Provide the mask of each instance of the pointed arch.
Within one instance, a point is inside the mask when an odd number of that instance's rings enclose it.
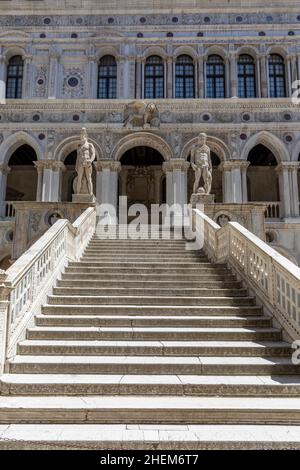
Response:
[[[278,163],[285,161],[289,161],[290,159],[289,153],[287,148],[285,145],[278,137],[271,133],[266,131],[262,131],[258,133],[251,136],[246,143],[242,151],[241,155],[241,159],[247,160],[249,153],[253,148],[259,144],[261,144],[268,148],[274,155]]]
[[[27,133],[23,131],[19,131],[10,135],[8,138],[4,140],[0,147],[0,163],[7,164],[10,158],[15,151],[21,146],[25,144],[31,146],[34,150],[37,156],[37,160],[41,160],[43,154],[42,149],[37,141],[34,137]]]

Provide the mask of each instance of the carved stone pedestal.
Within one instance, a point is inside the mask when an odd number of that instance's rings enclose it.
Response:
[[[96,200],[94,195],[88,194],[73,194],[72,197],[72,202],[77,203],[95,203]]]
[[[208,194],[192,193],[190,201],[193,209],[194,208],[198,205],[196,204],[204,204],[202,205],[210,204],[214,203],[215,199],[215,195],[213,194]]]

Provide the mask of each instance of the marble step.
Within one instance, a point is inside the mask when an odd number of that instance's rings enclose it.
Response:
[[[262,307],[254,305],[248,306],[219,306],[215,305],[209,306],[171,306],[161,308],[161,306],[111,305],[54,305],[46,304],[42,306],[42,314],[59,315],[112,315],[116,316],[121,315],[140,316],[138,315],[149,316],[158,316],[162,317],[170,315],[174,316],[181,315],[187,316],[210,315],[244,315],[251,316],[262,315]]]
[[[300,374],[300,367],[292,364],[290,357],[249,357],[200,356],[168,357],[156,356],[76,356],[18,355],[8,361],[9,373],[54,374],[106,374],[110,375],[119,374],[136,374],[141,375],[156,374],[211,375],[221,374],[226,375],[267,375],[280,374],[289,375]]]
[[[79,277],[81,276],[67,275],[63,274],[62,280],[57,281],[57,287],[106,287],[104,286],[123,288],[135,288],[139,289],[150,288],[154,289],[163,288],[173,288],[173,290],[180,290],[196,288],[217,289],[217,288],[230,289],[228,288],[238,289],[242,288],[242,282],[234,280],[230,281],[225,278],[223,280],[199,281],[178,281],[180,280],[172,281],[154,281],[138,280],[138,278],[134,280],[126,280],[122,277],[119,279],[109,279],[99,276],[99,280],[93,276],[84,276],[84,280]]]
[[[227,270],[221,270],[221,272],[210,271],[206,270],[194,271],[191,274],[184,272],[184,276],[175,270],[166,274],[162,271],[154,274],[153,272],[149,270],[143,273],[138,270],[134,272],[134,270],[120,269],[119,273],[115,268],[111,271],[106,268],[103,272],[97,268],[91,268],[91,270],[76,268],[70,268],[66,267],[62,277],[63,279],[92,280],[97,280],[101,279],[109,281],[112,280],[120,281],[120,280],[137,282],[142,281],[146,283],[152,281],[159,282],[168,282],[173,283],[182,282],[186,284],[205,281],[236,281],[236,276],[235,276]]]
[[[138,248],[116,247],[96,245],[89,244],[84,251],[84,255],[88,253],[99,255],[113,255],[115,254],[127,256],[136,255],[148,256],[149,255],[161,255],[165,256],[180,255],[190,255],[194,256],[198,258],[206,258],[207,260],[207,255],[196,250],[191,250],[184,247],[177,248],[175,247],[169,248],[155,247],[151,248],[143,247]]]
[[[291,396],[300,397],[300,375],[292,375],[218,375],[127,375],[57,374],[3,374],[0,379],[0,387],[3,395],[65,395],[69,396],[88,395],[155,395],[159,396],[166,395],[180,396],[184,395],[207,396],[274,396],[287,397]]]
[[[204,425],[183,424],[177,425],[140,424],[132,425],[124,424],[120,425],[112,424],[103,425],[99,424],[38,424],[7,424],[0,426],[0,450],[7,450],[106,450],[154,450],[210,450],[259,450],[264,449],[275,450],[300,449],[300,426],[255,424],[247,425],[234,424],[226,425],[218,425],[214,424]]]
[[[176,260],[167,262],[163,260],[159,259],[153,261],[149,260],[142,261],[137,257],[136,261],[128,260],[121,260],[117,259],[109,261],[85,261],[84,259],[81,261],[70,262],[68,266],[73,267],[112,267],[112,268],[120,266],[120,267],[139,268],[162,268],[160,267],[169,268],[174,268],[178,270],[186,268],[191,268],[198,269],[200,265],[202,268],[221,269],[225,267],[224,265],[215,264],[205,261],[201,261],[187,260],[183,257],[182,263]]]
[[[130,296],[146,297],[153,296],[160,297],[164,296],[169,297],[202,297],[200,296],[209,297],[213,296],[228,297],[243,297],[248,295],[248,289],[244,288],[233,289],[221,288],[203,288],[200,286],[197,288],[175,289],[177,288],[138,288],[130,287],[132,288],[110,287],[77,287],[53,287],[53,294],[57,296],[101,296],[99,297],[108,296]]]
[[[18,345],[18,354],[33,355],[105,355],[132,356],[136,355],[159,356],[196,356],[200,355],[205,356],[257,356],[261,357],[270,356],[291,356],[292,350],[289,344],[282,341],[274,342],[270,341],[260,342],[250,341],[246,342],[236,341],[146,341],[89,341],[39,340],[23,340]]]
[[[75,327],[36,327],[27,328],[27,339],[43,339],[88,340],[97,340],[101,339],[112,340],[211,340],[231,340],[229,341],[239,340],[243,341],[252,340],[277,341],[281,339],[281,330],[273,328],[259,328],[255,327],[243,328],[217,328],[210,327],[206,328],[168,327],[148,327],[144,328],[140,327]]]
[[[78,326],[121,327],[181,327],[241,327],[256,327],[265,328],[271,326],[271,319],[263,316],[255,317],[244,317],[229,316],[225,317],[219,316],[195,316],[191,317],[179,316],[172,317],[172,316],[157,317],[141,316],[138,317],[124,316],[85,315],[81,316],[46,315],[44,314],[35,316],[35,322],[37,326]]]
[[[166,296],[126,296],[122,295],[116,296],[103,296],[97,295],[93,296],[89,295],[65,295],[61,296],[57,295],[48,295],[48,304],[55,305],[158,305],[162,307],[165,306],[198,306],[203,305],[208,306],[212,305],[227,306],[247,306],[254,305],[255,301],[254,297],[242,296],[241,297],[235,296],[217,296],[209,295],[209,290],[205,296],[197,297],[174,296],[170,297]]]
[[[61,278],[63,280],[73,280],[78,282],[83,281],[92,281],[99,282],[97,281],[109,282],[113,281],[118,282],[142,283],[146,285],[154,283],[161,285],[165,284],[190,286],[194,285],[199,286],[199,283],[206,282],[212,283],[217,282],[237,282],[236,276],[227,271],[227,272],[218,274],[203,271],[199,274],[188,275],[182,276],[182,274],[176,273],[166,275],[162,273],[161,274],[141,273],[138,272],[134,273],[111,273],[107,272],[103,273],[88,273],[85,271],[69,271],[67,267]]]
[[[83,276],[86,274],[118,275],[122,274],[129,275],[133,275],[137,276],[150,274],[156,278],[156,276],[164,276],[164,278],[171,278],[174,274],[178,276],[181,272],[181,278],[184,279],[194,278],[201,275],[207,275],[211,274],[216,275],[231,275],[231,272],[225,267],[221,268],[208,266],[203,266],[199,263],[196,268],[194,267],[172,267],[167,267],[162,263],[161,267],[145,266],[135,266],[130,267],[122,265],[108,266],[104,266],[100,263],[99,266],[91,266],[78,263],[78,264],[66,267],[65,272],[68,273],[78,273]]]
[[[156,397],[155,396],[119,396],[117,401],[114,396],[88,396],[80,397],[49,396],[45,398],[40,396],[0,396],[0,424],[35,423],[69,423],[76,424],[85,423],[108,424],[175,424],[179,423],[210,424],[250,424],[277,424],[300,425],[300,398],[288,397],[200,397],[190,396],[184,397],[164,396]]]

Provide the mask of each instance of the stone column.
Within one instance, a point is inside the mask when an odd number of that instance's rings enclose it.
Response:
[[[166,79],[166,98],[173,98],[173,58],[174,57],[170,56],[167,58],[166,65],[167,70]]]
[[[204,64],[203,57],[199,57],[198,60],[197,69],[198,87],[198,94],[195,96],[197,96],[201,99],[204,98],[205,95],[204,90]]]
[[[237,54],[233,51],[231,51],[229,55],[230,71],[230,96],[233,97],[237,97],[238,92],[237,87],[237,78],[238,80],[237,73]]]
[[[290,170],[290,166],[291,162],[281,162],[276,168],[278,175],[279,181],[280,203],[280,215],[284,218],[288,218],[292,216],[292,208],[291,191]]]
[[[37,167],[40,165],[43,169],[41,197],[42,202],[56,202],[60,200],[60,182],[61,172],[64,167],[64,164],[55,160],[48,159],[46,160],[40,161]],[[40,192],[39,185],[38,185],[38,189]]]
[[[286,77],[286,84],[287,96],[291,96],[292,94],[292,55],[289,55],[286,60],[286,72],[287,70]]]
[[[291,162],[290,165],[290,173],[291,189],[292,195],[291,193],[292,207],[292,215],[295,217],[299,217],[299,198],[298,177],[298,171],[300,171],[300,162]]]
[[[225,70],[225,96],[226,98],[231,96],[230,79],[230,62],[228,57],[227,56],[224,60]]]
[[[166,203],[168,206],[172,206],[174,202],[173,185],[173,168],[170,164],[170,162],[164,162],[163,165],[163,170],[166,175]]]
[[[222,162],[219,166],[219,168],[222,172],[222,178],[223,198],[223,202],[226,203],[232,202],[231,189],[232,189],[231,184],[231,167],[230,162],[226,161],[227,162]]]
[[[32,94],[31,91],[31,87],[33,82],[32,73],[32,62],[33,56],[29,54],[23,55],[24,65],[23,80],[23,84],[22,97],[26,99],[26,98],[30,98]]]
[[[97,172],[96,179],[96,199],[98,204],[104,204],[111,205],[114,209],[117,215],[118,199],[118,174],[121,169],[121,163],[119,162],[107,160],[108,161],[101,161],[93,162]],[[114,218],[111,222],[115,223]]]
[[[5,57],[2,55],[0,55],[0,104],[3,103],[6,97],[6,64]]]
[[[174,225],[182,225],[183,221],[183,217],[187,214],[184,214],[184,207],[187,203],[187,171],[190,165],[189,163],[182,159],[173,159],[163,164],[163,168],[166,173],[167,181],[167,204],[171,206],[174,205],[177,209],[174,213],[174,220],[173,218]],[[170,177],[169,173],[172,173],[172,178]]]
[[[260,65],[260,79],[261,97],[266,99],[269,95],[268,86],[268,57],[266,53],[262,53],[259,55]]]
[[[98,66],[97,57],[93,54],[88,56],[88,64],[89,84],[89,94],[88,98],[91,99],[95,99],[97,98],[98,88]]]
[[[281,216],[286,218],[291,217],[299,217],[299,204],[298,181],[298,171],[300,167],[300,162],[283,162],[277,166],[276,171],[278,172],[279,178],[280,201],[281,207]]]
[[[136,60],[136,90],[135,94],[137,100],[138,99],[142,98],[142,61],[140,57],[139,56]]]
[[[40,202],[41,200],[42,202],[42,194],[43,176],[43,162],[41,161],[35,161],[34,164],[37,170],[38,176],[37,186],[36,201]]]
[[[247,198],[246,170],[249,164],[243,160],[231,160],[229,161],[223,162],[220,166],[223,173],[223,201],[227,203],[239,203],[246,202]]]
[[[261,79],[260,81],[261,75],[260,66],[260,62],[259,58],[256,58],[255,64],[256,76],[255,78],[256,82],[255,81],[256,85],[257,95],[258,98],[262,97],[261,86]]]
[[[0,215],[1,217],[5,216],[5,204],[6,196],[7,180],[7,176],[10,171],[10,169],[7,165],[2,163],[1,165],[0,163]]]
[[[241,166],[242,184],[242,202],[244,202],[244,203],[248,202],[248,196],[247,177],[247,170],[250,164],[250,162],[248,161],[241,161]]]
[[[297,57],[296,54],[292,54],[291,57],[291,75],[292,83],[298,79],[297,61]]]
[[[48,99],[53,99],[57,98],[58,79],[59,71],[59,56],[58,52],[54,51],[50,52],[49,74],[48,95]]]
[[[144,91],[145,85],[145,59],[143,58],[141,62],[141,98],[144,98],[145,96],[145,89]]]

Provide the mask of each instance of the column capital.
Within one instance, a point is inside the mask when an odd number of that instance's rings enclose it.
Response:
[[[183,159],[172,159],[168,161],[163,163],[163,171],[165,172],[177,170],[182,171],[187,171],[190,166],[190,163],[187,161]]]
[[[41,170],[46,169],[54,171],[64,170],[65,168],[65,166],[63,162],[55,160],[49,159],[44,159],[46,160],[41,160],[34,162],[34,164],[38,171],[43,171]]]
[[[104,170],[108,170],[113,172],[117,172],[121,171],[121,164],[119,161],[105,160],[101,160],[103,161],[98,161],[94,162],[94,166],[97,172],[100,172]]]
[[[241,160],[235,159],[237,160],[231,160],[222,162],[219,166],[219,168],[223,171],[230,171],[233,169],[238,169],[236,168],[243,169],[247,169],[250,164],[251,163],[245,160]]]
[[[288,161],[290,162],[282,162],[279,164],[278,164],[276,168],[275,168],[277,172],[290,171],[296,170],[297,172],[300,168],[300,161],[292,162]]]
[[[31,54],[24,54],[23,56],[23,60],[26,62],[31,62],[33,59],[33,55]]]

